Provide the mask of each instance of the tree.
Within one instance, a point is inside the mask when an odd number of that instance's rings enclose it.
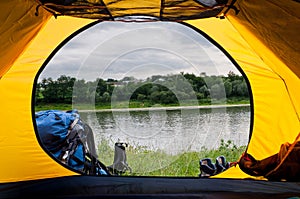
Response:
[[[152,104],[160,103],[160,98],[161,96],[160,91],[155,91],[151,93],[150,98],[150,100],[154,103]]]
[[[146,95],[142,94],[138,94],[137,99],[139,101],[143,101],[147,98]]]
[[[227,98],[228,97],[230,97],[232,93],[232,82],[231,84],[230,80],[225,80],[224,85]]]
[[[71,103],[72,101],[76,103],[107,103],[112,99],[116,101],[122,101],[131,100],[144,101],[146,100],[153,104],[158,103],[168,104],[173,103],[178,103],[178,100],[187,100],[192,99],[196,96],[198,100],[205,101],[210,98],[219,99],[227,97],[240,97],[244,98],[249,96],[248,88],[245,79],[241,76],[237,75],[230,71],[227,76],[215,76],[217,75],[208,76],[204,73],[202,73],[198,76],[188,73],[181,72],[180,74],[175,74],[163,76],[161,75],[155,75],[147,78],[147,81],[139,81],[133,77],[125,77],[119,81],[110,78],[105,81],[105,80],[99,78],[94,81],[77,80],[74,78],[63,75],[56,80],[51,79],[53,78],[44,79],[39,83],[37,85],[35,95],[36,103],[44,102],[45,103]]]
[[[81,79],[83,80],[76,80],[76,82],[74,84],[75,88],[76,87],[73,91],[73,102],[76,103],[84,103],[88,101],[88,88],[87,88],[85,80]]]
[[[216,99],[224,99],[226,96],[224,92],[224,87],[220,84],[213,84],[215,85],[211,86],[210,93],[211,98]]]
[[[152,91],[153,85],[152,83],[145,83],[147,84],[142,84],[140,87],[138,83],[137,87],[138,87],[133,93],[131,97],[131,99],[138,99],[138,95],[141,95],[145,96],[145,100],[146,98],[146,97],[150,95]]]
[[[240,77],[242,77],[236,74],[232,71],[229,71],[228,75],[227,75],[231,82],[235,81],[236,80],[240,80]]]
[[[63,75],[57,79],[55,86],[56,86],[57,94],[58,101],[62,103],[71,103],[72,101],[73,85],[74,87],[75,78],[70,77]]]
[[[168,90],[169,91],[161,91],[160,94],[160,103],[163,104],[171,104],[178,103],[178,101],[175,95],[172,91]]]
[[[249,94],[247,85],[245,81],[244,80],[240,82],[242,83],[238,85],[237,86],[236,90],[238,95],[238,96],[245,97],[249,97]]]
[[[57,96],[58,96],[57,93],[56,85],[57,83],[50,78],[46,79],[44,78],[42,81],[41,86],[42,90],[43,100],[45,103],[53,103],[58,101]]]
[[[108,92],[104,92],[102,96],[102,100],[103,98],[102,102],[110,102],[111,98],[109,93]]]
[[[42,92],[42,88],[41,83],[37,83],[35,93],[35,103],[37,103],[42,102],[43,98]]]
[[[206,99],[210,94],[210,92],[206,85],[202,86],[199,90],[199,92],[203,94]]]
[[[107,88],[109,84],[109,83],[105,81],[102,79],[99,78],[95,81],[98,82],[97,85],[96,91],[99,96],[101,96],[105,93],[103,92],[107,92],[108,88]]]

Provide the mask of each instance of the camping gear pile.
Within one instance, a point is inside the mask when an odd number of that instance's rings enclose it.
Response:
[[[109,173],[104,165],[97,159],[97,155],[94,140],[93,134],[92,130],[89,125],[82,120],[77,110],[66,111],[52,110],[47,110],[45,111],[40,111],[35,114],[37,129],[38,134],[41,140],[42,144],[46,149],[51,154],[58,160],[62,163],[67,165],[73,169],[87,175],[109,175]]]

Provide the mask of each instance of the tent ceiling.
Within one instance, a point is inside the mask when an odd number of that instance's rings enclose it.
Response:
[[[115,1],[113,0],[40,0],[40,6],[42,6],[57,16],[61,15],[65,15],[85,18],[105,20],[115,20],[121,17],[128,16],[145,16],[152,17],[152,19],[174,21],[178,20],[195,19],[211,17],[214,17],[221,13],[224,8],[229,7],[225,4],[229,1],[227,0],[208,1],[202,0],[127,0]]]

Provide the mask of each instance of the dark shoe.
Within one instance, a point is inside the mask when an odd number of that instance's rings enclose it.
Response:
[[[215,163],[217,170],[217,174],[222,172],[228,169],[229,168],[229,164],[230,163],[226,162],[226,158],[223,156],[218,156],[216,159],[216,165]]]
[[[200,172],[199,177],[207,177],[212,176],[216,174],[217,170],[215,165],[210,158],[204,158],[199,161],[200,167]]]

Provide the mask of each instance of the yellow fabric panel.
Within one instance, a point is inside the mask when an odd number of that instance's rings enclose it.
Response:
[[[8,71],[10,67],[18,56],[22,53],[24,49],[35,35],[36,35],[43,25],[45,21],[50,15],[44,14],[39,17],[35,16],[35,9],[37,5],[31,1],[27,0],[11,0],[9,1],[0,1],[0,7],[1,11],[0,18],[1,25],[0,26],[1,41],[0,52],[0,78]]]
[[[257,177],[251,176],[247,174],[240,170],[238,165],[235,167],[231,167],[223,172],[217,175],[210,177],[211,178],[228,178],[243,179],[247,179],[262,180],[266,180],[265,178],[261,177]]]
[[[32,119],[31,106],[33,83],[36,74],[45,60],[57,45],[65,39],[69,35],[81,27],[91,22],[91,20],[66,17],[60,17],[56,20],[53,16],[50,20],[33,40],[22,55],[18,58],[9,71],[4,75],[0,81],[0,91],[1,95],[0,102],[0,118],[1,124],[0,147],[0,153],[1,159],[5,161],[5,164],[0,164],[0,182],[9,182],[65,176],[76,174],[57,163],[47,154],[43,150],[38,143],[34,129]]]
[[[300,62],[300,48],[299,50],[300,38],[297,36],[300,25],[300,4],[292,1],[273,1],[271,0],[264,2],[256,0],[250,4],[246,1],[239,1],[238,8],[242,11],[237,15],[231,15],[228,17],[230,21],[255,52],[264,62],[268,66],[272,72],[280,78],[285,88],[280,89],[274,85],[270,86],[272,90],[261,90],[261,93],[255,97],[261,96],[261,103],[270,102],[265,99],[270,92],[277,93],[277,97],[273,99],[274,103],[268,103],[261,112],[266,114],[259,117],[266,124],[258,126],[263,129],[270,125],[270,134],[273,139],[264,139],[257,141],[252,141],[249,147],[249,151],[253,150],[259,152],[261,146],[273,145],[272,153],[278,152],[280,145],[285,142],[293,142],[295,138],[300,132],[300,96],[299,87],[300,83],[299,74],[300,67],[298,63]],[[273,122],[263,119],[268,116],[273,118]],[[260,134],[255,133],[254,137],[262,138]],[[268,115],[276,111],[277,115]],[[263,159],[263,155],[257,157]],[[272,109],[274,110],[271,112],[267,110]],[[296,65],[294,61],[298,62]]]
[[[280,59],[285,63],[287,67],[291,69],[300,79],[300,68],[299,64],[300,58],[300,39],[299,35],[300,21],[300,3],[295,1],[279,0],[254,0],[250,1],[246,0],[239,0],[236,5],[239,7],[240,12],[235,18],[254,34],[264,44]]]
[[[254,100],[254,123],[252,136],[248,151],[257,159],[263,159],[278,152],[280,145],[284,142],[289,141],[293,141],[299,131],[299,122],[293,105],[290,99],[290,95],[287,91],[285,83],[277,73],[274,73],[273,69],[264,60],[272,60],[272,64],[280,65],[284,68],[284,64],[277,59],[273,60],[272,53],[263,45],[258,43],[257,38],[251,32],[246,29],[237,29],[237,25],[240,21],[235,21],[234,26],[226,19],[222,20],[218,19],[203,19],[188,22],[205,32],[221,45],[237,62],[245,72],[250,82]],[[227,175],[227,177],[241,177],[238,173],[236,176]],[[258,51],[262,53],[257,54]]]
[[[239,15],[230,17],[233,25],[239,30],[247,30],[256,36],[253,40],[247,37],[249,43],[253,48],[257,48],[256,53],[264,59],[264,60],[276,74],[282,78],[286,84],[299,121],[300,121],[300,94],[299,89],[300,79],[300,38],[298,35],[300,24],[300,3],[289,1],[288,2],[281,0],[277,1],[271,0],[264,2],[256,0],[255,5],[246,1],[240,1],[238,5],[241,11]],[[260,48],[265,48],[265,50],[260,50]],[[264,10],[267,6],[268,10]]]

